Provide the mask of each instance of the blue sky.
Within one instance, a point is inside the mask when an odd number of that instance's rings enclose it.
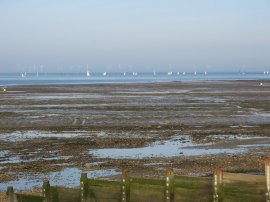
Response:
[[[270,0],[264,0],[167,0],[61,0],[0,0],[0,72],[15,71],[34,71],[34,64],[38,70],[42,64],[44,71],[84,71],[87,63],[92,71],[150,71],[154,70],[161,71],[238,71],[239,69],[249,71],[262,71],[270,68]]]

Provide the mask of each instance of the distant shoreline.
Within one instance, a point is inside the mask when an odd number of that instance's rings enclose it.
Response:
[[[106,81],[102,80],[103,81],[97,80],[92,80],[88,82],[83,82],[78,80],[77,82],[67,81],[57,81],[49,80],[46,83],[47,79],[41,82],[34,82],[37,80],[31,80],[23,82],[17,83],[16,82],[12,83],[4,82],[0,80],[0,87],[3,86],[7,87],[16,86],[58,86],[79,85],[105,85],[109,84],[112,85],[131,84],[135,84],[133,85],[140,84],[163,84],[168,83],[166,84],[173,83],[209,83],[213,82],[217,83],[230,82],[270,82],[270,78],[268,79],[244,79],[246,80],[239,79],[223,80],[215,79],[217,80],[212,79],[206,80],[172,80],[144,81],[137,80],[129,81],[114,81],[110,80]]]
[[[214,73],[210,72],[200,73],[196,72],[192,73],[172,72],[147,73],[134,72],[132,73],[130,72],[125,74],[121,73],[108,73],[104,74],[98,73],[93,73],[88,76],[85,74],[46,74],[42,73],[36,74],[31,73],[23,75],[17,74],[0,74],[0,86],[28,85],[74,85],[97,84],[122,84],[133,83],[131,84],[141,83],[145,84],[150,83],[158,83],[187,82],[191,83],[202,82],[221,81],[219,82],[228,81],[259,81],[264,82],[270,80],[270,75],[257,72],[258,73]]]

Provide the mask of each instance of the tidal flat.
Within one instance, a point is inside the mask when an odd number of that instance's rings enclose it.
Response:
[[[129,169],[133,176],[162,176],[168,166],[172,166],[177,175],[198,176],[206,176],[210,174],[218,167],[230,172],[262,173],[264,169],[264,159],[269,156],[270,148],[270,81],[205,81],[201,82],[178,82],[135,84],[108,84],[15,86],[7,86],[7,92],[0,94],[0,190],[6,190],[6,185],[14,185],[24,181],[29,176],[39,176],[35,179],[39,181],[49,178],[57,184],[57,180],[62,186],[64,181],[72,187],[72,174],[61,174],[61,178],[56,178],[54,173],[65,173],[70,170],[90,172],[94,171],[105,174],[99,174],[98,178],[108,178],[113,179],[120,175],[122,169]],[[31,183],[37,185],[32,179]],[[263,82],[263,86],[258,85]]]

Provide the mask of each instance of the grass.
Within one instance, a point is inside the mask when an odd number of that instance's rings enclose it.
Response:
[[[101,180],[92,179],[88,179],[88,182],[89,186],[120,186],[121,182],[117,181],[113,181]]]
[[[223,188],[224,197],[224,201],[244,201],[242,202],[249,201],[256,202],[265,201],[265,193],[264,186],[260,184],[256,183],[252,183],[234,182],[236,183],[225,184]]]
[[[21,194],[16,194],[17,200],[17,201],[24,202],[44,202],[44,197],[40,196],[25,195]]]

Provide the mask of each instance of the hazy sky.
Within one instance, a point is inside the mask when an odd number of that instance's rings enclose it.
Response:
[[[40,65],[43,65],[43,71],[86,71],[86,64],[88,64],[92,71],[150,71],[154,70],[161,71],[206,71],[236,71],[240,70],[252,71],[270,69],[270,0],[264,0],[119,0],[0,0],[0,72],[15,71],[34,71],[34,63],[37,69],[41,69]]]

